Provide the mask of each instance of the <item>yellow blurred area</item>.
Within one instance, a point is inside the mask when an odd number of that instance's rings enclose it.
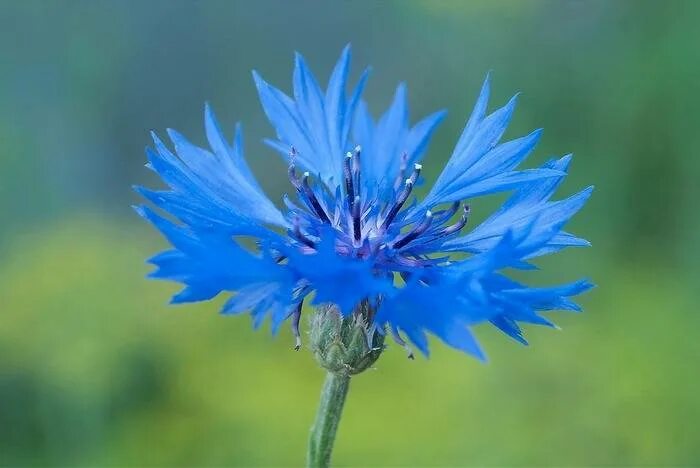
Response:
[[[145,229],[130,229],[85,218],[79,218],[17,239],[0,271],[0,295],[5,299],[0,320],[1,365],[0,394],[4,402],[0,432],[4,459],[14,463],[86,465],[301,465],[323,375],[308,351],[294,352],[288,329],[272,340],[268,330],[252,332],[249,318],[217,316],[217,305],[168,306],[164,303],[175,287],[142,279],[147,268],[142,260],[157,247],[143,241]],[[402,350],[390,345],[373,370],[354,378],[337,445],[336,462],[340,465],[499,465],[692,464],[700,454],[693,434],[700,430],[697,370],[700,346],[696,341],[674,339],[699,325],[700,318],[681,312],[690,308],[683,285],[668,275],[638,265],[595,275],[602,285],[582,300],[590,313],[550,315],[564,330],[528,329],[531,346],[525,348],[484,327],[477,330],[490,359],[485,365],[434,342],[432,358],[407,361]],[[39,449],[23,450],[23,444],[40,442]]]

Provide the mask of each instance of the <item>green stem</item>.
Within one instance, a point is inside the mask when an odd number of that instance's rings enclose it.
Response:
[[[314,425],[312,426],[308,450],[307,466],[311,468],[327,468],[330,464],[331,454],[344,403],[347,395],[350,381],[350,375],[328,372],[322,389],[319,407]]]

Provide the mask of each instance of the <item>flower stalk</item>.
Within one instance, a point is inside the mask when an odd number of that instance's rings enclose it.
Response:
[[[330,466],[331,455],[343,408],[350,384],[350,375],[343,373],[328,372],[325,379],[321,393],[319,406],[315,422],[312,426],[308,449],[307,462],[308,468],[322,468]]]
[[[312,317],[310,334],[311,348],[318,362],[328,372],[322,388],[317,416],[311,430],[307,458],[307,467],[329,467],[332,451],[344,404],[348,392],[351,376],[362,372],[371,367],[379,357],[384,348],[384,334],[367,325],[372,321],[374,309],[368,301],[363,301],[349,316],[344,317],[335,306],[321,306]]]

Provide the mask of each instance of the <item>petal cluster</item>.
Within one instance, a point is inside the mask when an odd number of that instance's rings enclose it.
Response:
[[[551,200],[568,171],[571,155],[554,159],[537,168],[519,168],[538,143],[542,130],[508,141],[502,141],[516,104],[516,95],[501,108],[487,113],[491,80],[486,79],[468,121],[442,173],[424,198],[418,201],[412,189],[422,182],[422,160],[433,132],[446,115],[441,110],[411,125],[405,85],[400,84],[388,109],[375,122],[361,96],[369,71],[348,91],[350,48],[344,49],[324,92],[300,55],[296,55],[291,96],[265,82],[258,73],[252,72],[262,106],[277,135],[266,142],[289,163],[290,195],[284,197],[282,211],[266,197],[245,160],[240,125],[229,142],[209,106],[205,106],[205,127],[209,148],[200,148],[175,131],[168,130],[170,146],[153,134],[154,147],[147,149],[148,165],[168,186],[163,190],[136,188],[158,211],[143,205],[135,209],[165,235],[172,248],[149,259],[156,267],[151,277],[181,282],[185,286],[172,302],[208,301],[222,292],[232,293],[222,310],[226,315],[250,312],[257,327],[269,317],[274,332],[289,318],[296,336],[303,302],[336,305],[344,315],[352,315],[360,303],[371,303],[373,331],[391,334],[401,346],[408,341],[427,355],[429,333],[453,347],[483,359],[483,354],[470,330],[476,324],[489,322],[519,342],[526,343],[520,327],[524,323],[553,326],[540,312],[550,310],[580,310],[570,298],[593,286],[585,280],[549,287],[529,287],[505,276],[507,268],[532,269],[531,259],[572,246],[588,246],[588,242],[563,230],[566,223],[586,203],[592,187],[562,200]],[[481,224],[469,227],[470,207],[479,196],[501,192],[512,193],[505,203]]]

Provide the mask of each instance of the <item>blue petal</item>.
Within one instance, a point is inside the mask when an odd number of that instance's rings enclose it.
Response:
[[[376,193],[379,198],[385,198],[392,192],[395,180],[400,176],[399,171],[405,154],[408,166],[420,160],[427,147],[433,132],[444,118],[446,112],[440,111],[426,117],[411,128],[409,124],[408,108],[405,84],[401,83],[397,88],[392,103],[376,124],[368,113],[366,104],[361,102],[355,115],[353,130],[355,143],[362,147],[362,181],[364,188],[368,194]]]
[[[293,80],[294,99],[290,98],[280,91],[268,84],[255,72],[253,74],[264,111],[277,132],[278,142],[271,144],[286,158],[293,146],[296,152],[296,161],[298,165],[312,173],[319,175],[326,184],[333,187],[342,181],[342,158],[348,147],[348,135],[368,73],[364,72],[349,101],[345,95],[350,57],[350,46],[344,49],[331,75],[328,87],[324,94],[302,56],[296,53]]]
[[[472,291],[459,281],[425,286],[417,281],[412,281],[404,287],[386,295],[376,316],[377,323],[388,324],[402,331],[417,348],[426,355],[428,354],[428,344],[423,331],[427,331],[438,337],[448,345],[481,359],[485,358],[468,327],[493,315],[486,307],[481,307],[474,302],[471,296]]]
[[[485,79],[473,110],[455,147],[454,154],[463,154],[471,141],[478,127],[486,114],[490,92],[490,75],[487,75]]]
[[[253,310],[259,304],[264,302],[277,292],[280,287],[274,283],[258,283],[240,289],[231,297],[227,300],[222,308],[221,313],[225,315],[232,315],[247,312]]]
[[[548,199],[561,181],[550,182],[551,180],[526,185],[517,192],[506,202],[502,208],[467,235],[448,241],[441,248],[448,251],[460,250],[474,252],[483,251],[494,246],[508,230],[517,230],[532,224],[533,220],[537,219],[538,223],[532,227],[536,230],[541,231],[549,230],[556,224],[563,225],[577,212],[581,209],[592,193],[593,187],[588,188],[564,200],[549,203]],[[586,241],[571,236],[557,235],[546,245],[526,258],[552,252],[569,245],[586,245]],[[548,164],[545,166],[558,166],[563,169],[569,161],[560,159],[559,164]]]
[[[474,129],[465,130],[463,136],[469,136],[466,140],[460,139],[453,153],[431,192],[440,193],[464,172],[471,168],[479,159],[496,145],[505,131],[512,115],[517,99],[517,94],[502,108],[477,123]],[[472,123],[471,118],[468,126]],[[478,101],[477,106],[482,103]]]
[[[259,76],[257,72],[253,71],[253,76],[264,112],[276,131],[282,156],[287,157],[292,147],[296,149],[296,162],[312,173],[323,173],[327,171],[325,158],[316,158],[311,139],[309,135],[310,131],[297,111],[295,102],[282,92],[267,83]]]
[[[440,203],[459,201],[464,199],[512,189],[520,187],[531,181],[563,175],[563,171],[556,168],[546,168],[517,171],[513,170],[531,153],[539,139],[542,130],[537,130],[524,137],[497,145],[503,135],[512,116],[517,99],[517,94],[503,107],[484,118],[490,90],[489,76],[487,76],[476,104],[450,159],[429,194],[411,215],[419,213]]]
[[[354,119],[353,116],[357,115],[358,106],[361,102],[361,96],[370,73],[370,69],[366,68],[362,74],[348,102],[346,109],[346,114],[343,121],[343,141],[347,142]]]
[[[345,92],[349,68],[350,58],[350,47],[348,44],[344,49],[330,77],[325,97],[325,114],[328,131],[329,142],[331,146],[331,154],[342,154],[345,149],[345,136],[344,132],[346,115],[346,104]]]
[[[504,333],[520,343],[524,345],[528,345],[527,341],[524,337],[521,329],[518,325],[512,318],[502,315],[494,318],[490,320],[490,324],[491,323]]]
[[[524,137],[513,140],[497,146],[482,157],[471,167],[468,173],[474,180],[482,179],[484,174],[495,174],[501,172],[509,171],[516,167],[520,162],[528,156],[538,142],[541,136],[542,130],[539,129]]]
[[[284,253],[288,258],[288,264],[299,276],[304,278],[315,291],[315,295],[312,304],[316,305],[331,303],[336,304],[344,315],[349,315],[358,303],[365,299],[375,297],[384,293],[390,288],[391,284],[385,279],[376,275],[374,271],[374,263],[372,259],[358,259],[345,255],[337,253],[335,249],[335,236],[333,232],[327,229],[321,235],[321,241],[316,247],[316,252],[308,254],[302,253],[295,247],[286,248]]]
[[[188,302],[209,299],[223,291],[234,291],[252,284],[262,283],[277,283],[287,294],[291,303],[291,289],[296,281],[289,271],[284,266],[276,264],[270,257],[253,254],[242,248],[228,236],[222,236],[216,233],[208,233],[196,232],[189,228],[175,224],[158,215],[148,207],[136,207],[137,212],[155,226],[177,250],[167,251],[152,258],[150,262],[157,266],[158,270],[150,276],[159,279],[167,279],[183,283],[188,287],[173,298],[173,302]]]
[[[549,169],[528,169],[520,171],[512,171],[495,174],[488,178],[479,181],[469,185],[464,186],[447,193],[435,202],[443,203],[462,200],[475,197],[504,191],[516,188],[525,183],[551,178],[560,177],[565,174],[560,171]]]
[[[240,170],[226,154],[215,155],[192,144],[176,131],[170,130],[169,133],[175,145],[178,156],[173,155],[154,133],[153,137],[157,152],[147,149],[149,164],[171,188],[172,192],[167,201],[163,198],[162,208],[168,211],[168,203],[182,207],[195,206],[204,213],[210,212],[213,217],[226,224],[233,225],[244,220],[246,224],[256,223],[265,223],[287,226],[286,220],[279,211],[262,192],[256,182],[248,175]],[[216,130],[210,126],[210,132],[215,143],[220,146],[225,143],[217,141],[215,136]]]
[[[293,77],[293,88],[295,101],[298,113],[305,121],[309,130],[310,144],[315,154],[314,157],[323,162],[326,170],[320,174],[340,181],[340,163],[343,152],[333,153],[329,142],[329,134],[324,107],[324,99],[320,88],[315,78],[308,68],[302,56],[298,52],[295,56],[295,67]]]
[[[363,168],[362,172],[365,185],[388,187],[392,185],[400,164],[402,151],[406,150],[402,145],[408,133],[408,111],[406,99],[406,87],[402,82],[397,88],[392,102],[389,108],[379,120],[373,133],[370,141],[362,140],[358,141],[363,150],[362,164]]]
[[[406,151],[410,158],[409,163],[414,163],[420,160],[428,145],[433,133],[437,127],[444,119],[448,112],[443,110],[432,114],[420,121],[410,130],[406,140]]]
[[[213,111],[208,103],[205,106],[205,128],[208,141],[210,146],[222,165],[224,165],[230,173],[240,172],[246,181],[250,183],[259,193],[263,193],[257,181],[254,177],[243,155],[244,151],[243,146],[243,138],[240,124],[236,124],[234,142],[232,146],[228,144],[221,130]]]

